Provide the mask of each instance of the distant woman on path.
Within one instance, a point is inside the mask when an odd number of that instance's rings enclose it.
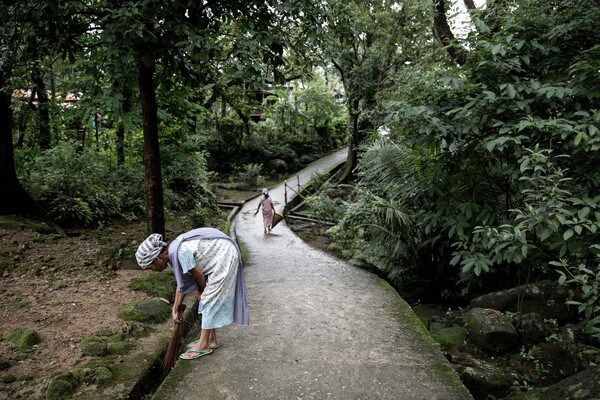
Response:
[[[258,214],[258,213],[262,205],[262,210],[264,233],[266,234],[270,232],[273,224],[274,206],[269,194],[267,187],[262,190],[262,196],[260,200],[256,211],[254,215]]]
[[[214,228],[198,228],[180,235],[167,247],[160,234],[153,234],[140,244],[136,253],[136,260],[141,268],[159,272],[164,270],[169,264],[173,269],[177,284],[172,312],[173,322],[180,323],[176,312],[186,294],[192,293],[199,301],[199,312],[202,316],[200,338],[189,345],[180,358],[187,360],[198,358],[211,353],[215,349],[219,347],[216,336],[216,329],[230,324],[234,322],[239,325],[248,325],[248,308],[246,298],[246,291],[241,254],[237,245],[229,236]]]

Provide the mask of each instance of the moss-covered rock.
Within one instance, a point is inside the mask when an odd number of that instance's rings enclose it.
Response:
[[[93,371],[93,369],[89,368],[85,367],[87,368],[79,368],[72,371],[73,374],[76,378],[79,383],[83,385],[88,385],[93,383],[95,379]]]
[[[449,352],[454,352],[458,350],[466,345],[467,336],[466,329],[462,327],[450,327],[444,328],[438,330],[432,334],[433,339],[439,344],[442,350]]]
[[[48,234],[53,233],[53,229],[46,224],[45,223],[11,215],[0,216],[0,228],[16,230],[30,229],[36,232],[44,234]]]
[[[50,382],[46,391],[46,400],[58,400],[63,399],[69,395],[78,387],[78,381],[75,375],[71,373],[63,373],[53,378]]]
[[[94,381],[97,385],[101,386],[107,384],[112,380],[113,376],[112,372],[107,368],[105,367],[100,367],[95,370],[94,371]]]
[[[13,342],[20,350],[24,350],[40,342],[39,334],[35,331],[29,328],[17,328],[10,331],[4,335],[4,339]]]
[[[146,300],[142,301],[137,301],[127,304],[120,309],[118,313],[119,317],[125,320],[149,323],[159,323],[164,322],[171,316],[171,306],[162,301],[156,300]]]
[[[159,273],[151,273],[145,276],[138,278],[133,278],[129,286],[132,289],[141,291],[147,294],[167,299],[168,301],[173,303],[176,286],[175,278],[171,272],[161,272]]]
[[[86,356],[103,356],[108,354],[108,342],[106,337],[100,336],[93,336],[82,340],[78,347],[81,353]]]
[[[130,342],[122,340],[118,340],[120,341],[109,341],[107,346],[108,354],[125,354],[129,352],[133,347],[133,344]]]

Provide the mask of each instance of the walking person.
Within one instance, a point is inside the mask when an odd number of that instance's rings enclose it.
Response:
[[[269,196],[269,192],[267,188],[263,188],[262,191],[262,195],[258,206],[256,211],[254,215],[257,215],[262,205],[263,226],[265,234],[270,233],[273,223],[273,217],[275,212],[273,203],[271,197]]]
[[[173,269],[177,284],[172,312],[173,323],[180,323],[177,310],[187,294],[193,293],[199,304],[198,312],[202,315],[200,338],[189,345],[184,353],[180,355],[180,359],[191,360],[207,355],[220,346],[217,340],[216,329],[230,324],[234,322],[239,325],[248,325],[249,319],[244,275],[241,254],[237,245],[229,236],[214,228],[198,228],[180,235],[167,246],[160,234],[153,234],[140,244],[136,253],[136,260],[141,268],[159,272],[165,270],[169,264]]]

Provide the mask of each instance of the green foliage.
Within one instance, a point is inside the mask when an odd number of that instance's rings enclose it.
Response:
[[[101,154],[90,148],[78,151],[74,145],[66,142],[44,152],[39,156],[22,165],[20,176],[21,181],[34,198],[44,206],[50,217],[60,224],[66,226],[81,225],[85,226],[98,224],[119,215],[122,209],[121,199],[116,187],[111,185],[107,178],[111,174],[106,161]]]
[[[355,252],[369,254],[372,262],[393,274],[414,266],[415,273],[436,281],[459,282],[465,290],[487,290],[543,277],[555,276],[555,267],[572,268],[569,283],[583,290],[581,280],[573,280],[582,265],[592,273],[586,279],[597,281],[596,239],[600,218],[597,207],[600,174],[597,168],[600,115],[598,111],[599,86],[597,76],[599,41],[591,28],[600,22],[600,11],[592,0],[575,3],[566,1],[506,2],[506,10],[499,9],[494,32],[482,21],[475,21],[478,29],[467,38],[469,51],[467,64],[461,68],[444,65],[416,65],[403,71],[395,91],[388,91],[390,112],[386,121],[392,132],[389,140],[377,142],[363,149],[358,170],[359,182],[358,201],[351,206],[339,229],[355,242]],[[594,314],[597,298],[590,294],[582,303]],[[369,231],[367,221],[371,221],[376,228]]]
[[[216,205],[216,200],[208,185],[208,172],[204,153],[195,151],[191,147],[191,145],[178,143],[180,144],[163,146],[162,156],[163,162],[163,185],[165,189],[165,204],[169,209],[178,210],[190,210],[194,209],[198,206],[213,207]]]
[[[309,210],[317,219],[325,221],[337,221],[341,220],[345,213],[347,208],[347,205],[345,201],[339,198],[331,198],[323,191],[319,191],[317,194],[310,196],[305,199],[305,203]]]
[[[238,178],[241,183],[253,188],[258,186],[264,182],[264,178],[260,175],[263,167],[259,164],[251,164],[253,163],[244,165],[238,173]]]

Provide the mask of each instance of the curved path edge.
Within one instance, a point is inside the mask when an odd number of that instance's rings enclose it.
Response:
[[[259,201],[255,198],[245,203],[235,219],[234,229],[238,240],[247,251],[245,270],[250,312],[250,326],[227,326],[217,331],[221,347],[210,355],[193,361],[179,361],[153,397],[157,400],[250,399],[396,399],[459,400],[472,398],[413,310],[383,279],[311,247],[301,240],[282,222],[268,235],[263,235],[262,216],[253,216]],[[325,172],[345,159],[345,150],[341,150],[312,164],[298,174],[302,186],[307,184],[316,172]],[[277,212],[283,211],[283,184],[271,189]]]

